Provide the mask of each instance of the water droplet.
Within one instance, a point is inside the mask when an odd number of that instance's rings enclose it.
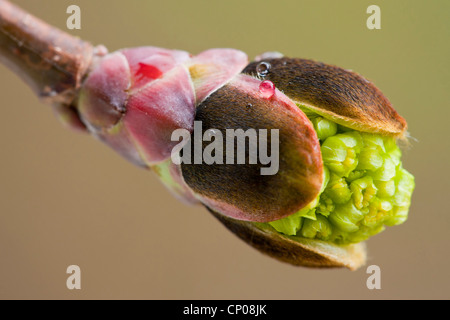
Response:
[[[54,57],[53,55],[53,61],[57,62],[60,61],[61,57],[59,55],[55,55]]]
[[[136,67],[133,68],[132,71],[134,75],[134,82],[133,87],[136,88],[141,87],[147,84],[156,79],[160,78],[163,74],[160,69],[159,69],[155,66],[141,62],[139,62]]]
[[[250,108],[254,106],[250,103],[249,103],[245,106],[248,108]]]
[[[256,70],[256,71],[259,77],[264,77],[268,74],[271,67],[270,63],[266,62],[261,62],[257,65]]]
[[[162,76],[162,72],[156,67],[155,66],[140,62],[139,64],[138,62],[138,69],[135,74],[136,78],[140,79],[144,78],[145,79],[150,79],[152,80],[160,78]]]
[[[261,94],[263,98],[268,99],[272,98],[274,96],[275,92],[275,86],[271,81],[267,80],[263,81],[262,81],[259,86],[259,91]]]

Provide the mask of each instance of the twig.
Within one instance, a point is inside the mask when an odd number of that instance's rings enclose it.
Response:
[[[0,61],[8,67],[28,84],[38,97],[46,103],[53,105],[72,106],[83,80],[94,64],[98,50],[91,44],[58,29],[33,16],[16,6],[5,0],[0,0]],[[105,54],[106,48],[101,47],[99,55]]]

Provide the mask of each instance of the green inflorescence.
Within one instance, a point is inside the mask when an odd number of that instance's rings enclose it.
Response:
[[[324,168],[324,181],[322,189],[318,197],[306,207],[291,216],[268,223],[279,232],[288,235],[322,240],[339,244],[355,243],[363,241],[383,230],[387,226],[399,225],[407,219],[412,193],[415,185],[413,176],[403,168],[400,160],[401,154],[395,138],[375,134],[356,131],[342,126],[320,116],[308,114],[317,133],[321,146]]]

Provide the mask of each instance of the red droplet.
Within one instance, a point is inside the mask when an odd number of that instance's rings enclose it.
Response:
[[[135,78],[139,80],[152,80],[160,78],[162,76],[162,72],[156,67],[155,66],[143,63],[138,63],[139,67],[135,73]]]
[[[266,99],[268,99],[272,98],[275,93],[275,86],[271,81],[267,80],[263,81],[262,81],[259,86],[259,91],[262,97]]]

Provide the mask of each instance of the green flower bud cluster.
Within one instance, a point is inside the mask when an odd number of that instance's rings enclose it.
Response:
[[[407,219],[412,193],[415,185],[413,176],[403,168],[400,160],[401,152],[396,143],[395,138],[376,134],[360,132],[344,127],[320,116],[308,114],[320,139],[324,168],[324,182],[321,192],[315,201],[291,216],[268,223],[279,232],[288,235],[322,240],[340,244],[355,243],[363,241],[383,230],[387,226],[399,225]]]

